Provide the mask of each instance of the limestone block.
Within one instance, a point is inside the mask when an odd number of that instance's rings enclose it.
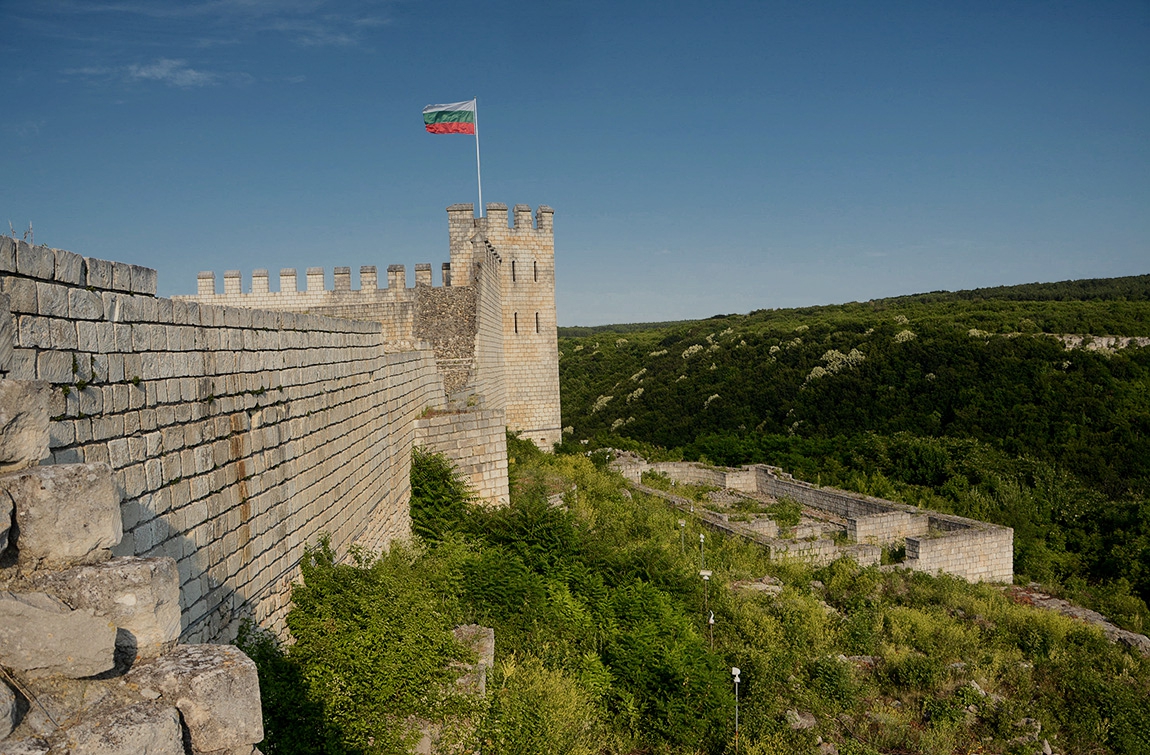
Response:
[[[0,680],[0,739],[7,737],[18,723],[18,712],[16,696],[8,685]]]
[[[179,716],[176,708],[149,702],[141,702],[125,707],[111,707],[97,710],[64,733],[64,744],[72,755],[185,755]]]
[[[35,565],[40,562],[55,563],[90,563],[105,560],[109,549],[121,541],[122,531],[119,498],[112,481],[110,468],[102,464],[70,464],[38,467],[0,477],[0,496],[7,496],[14,504],[18,534],[16,542],[20,564]]]
[[[99,320],[104,316],[103,299],[96,293],[80,288],[68,289],[68,307],[71,318],[83,320]]]
[[[49,446],[49,424],[48,405],[50,389],[47,383],[31,381],[0,380],[0,473],[19,470],[35,465],[47,454]]]
[[[83,256],[64,250],[54,250],[54,279],[62,283],[74,285],[81,285],[83,277]]]
[[[74,679],[100,673],[112,668],[116,629],[107,619],[94,617],[83,611],[73,611],[59,601],[43,593],[16,594],[0,591],[0,665],[23,671],[63,675]]]
[[[129,682],[159,691],[163,699],[179,708],[195,752],[209,752],[259,743],[264,737],[258,679],[255,665],[239,648],[223,645],[183,645],[153,661],[137,664],[126,677]]]
[[[0,272],[16,272],[15,258],[16,242],[14,238],[9,236],[0,236]]]
[[[22,275],[43,280],[51,280],[54,274],[55,258],[54,251],[45,246],[32,246],[21,240],[16,240],[16,269]]]
[[[131,265],[131,292],[155,297],[157,284],[157,271],[154,269],[136,265]]]
[[[495,643],[494,629],[477,625],[465,625],[454,628],[453,633],[456,640],[477,655],[476,664],[468,667],[468,671],[457,680],[457,686],[481,697],[485,695],[487,671],[494,667]]]
[[[179,576],[175,561],[169,558],[118,557],[98,565],[81,566],[62,571],[38,573],[31,578],[34,587],[57,598],[73,609],[87,610],[110,621],[118,630],[116,640],[117,649],[131,657],[153,657],[169,648],[178,640],[180,631]]]
[[[98,289],[110,289],[112,285],[112,277],[113,263],[109,261],[93,258],[85,258],[86,281],[86,285]]]

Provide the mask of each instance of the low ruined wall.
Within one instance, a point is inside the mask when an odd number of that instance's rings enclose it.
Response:
[[[854,518],[886,513],[900,504],[829,488],[821,488],[808,483],[794,480],[787,475],[765,465],[755,465],[758,491],[778,498],[790,498],[804,505],[822,509],[844,518]]]
[[[847,519],[847,537],[855,542],[885,545],[903,541],[908,537],[926,535],[929,529],[929,516],[901,511],[894,511],[885,513]]]
[[[981,581],[1010,583],[1013,579],[1013,560],[1012,556],[1013,530],[999,526],[948,533],[945,537],[907,537],[906,542],[906,565],[916,570],[934,573],[947,573],[962,577],[973,582]]]
[[[469,483],[476,495],[491,504],[504,505],[509,502],[506,427],[503,412],[494,410],[427,412],[415,421],[415,443],[426,450],[443,454],[453,462],[456,469]]]
[[[7,377],[50,382],[51,452],[45,463],[101,462],[109,465],[121,496],[124,536],[115,555],[170,556],[179,566],[183,641],[227,638],[235,615],[249,613],[264,626],[282,631],[287,591],[304,548],[326,531],[338,551],[356,543],[375,550],[411,531],[408,511],[410,451],[415,441],[414,419],[427,407],[442,407],[444,391],[430,351],[386,353],[380,324],[331,319],[314,315],[212,306],[155,297],[155,272],[0,238],[0,289],[7,295],[11,316],[0,306],[0,366]]]
[[[945,572],[974,581],[1010,582],[1013,578],[1013,532],[1010,528],[938,512],[920,510],[916,507],[832,488],[824,488],[795,480],[780,470],[766,465],[749,465],[738,469],[710,467],[686,462],[649,463],[635,455],[623,454],[613,466],[629,480],[639,484],[644,471],[659,472],[680,483],[709,485],[793,500],[808,508],[823,511],[846,520],[847,535],[856,545],[839,548],[833,541],[796,528],[793,540],[772,540],[769,544],[772,557],[797,558],[815,564],[825,563],[845,554],[865,565],[879,563],[880,546],[906,542],[906,568],[936,573]],[[818,538],[813,540],[802,539],[808,534]]]

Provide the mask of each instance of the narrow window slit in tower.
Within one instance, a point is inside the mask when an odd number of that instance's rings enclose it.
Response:
[[[512,281],[515,282],[516,280],[515,261],[511,261],[511,273]]]
[[[535,314],[535,327],[536,333],[540,333],[539,314],[537,311]]]
[[[517,313],[513,313],[513,321],[514,333],[518,334],[518,320]]]
[[[537,262],[533,262],[533,277],[535,282],[539,281],[538,280]]]

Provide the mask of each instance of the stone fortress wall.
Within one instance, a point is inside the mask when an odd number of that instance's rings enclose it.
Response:
[[[710,467],[692,463],[676,462],[650,463],[631,457],[616,460],[615,467],[630,481],[640,484],[644,470],[659,472],[680,483],[709,485],[777,499],[790,498],[810,509],[826,512],[845,521],[847,538],[855,547],[905,544],[906,557],[902,567],[936,574],[947,573],[962,577],[970,581],[1011,582],[1013,578],[1013,532],[1010,528],[799,481],[778,469],[765,465],[750,465],[735,469]],[[771,550],[772,556],[786,556],[818,561],[833,560],[844,553],[831,539],[789,540],[775,539],[773,532],[764,542]]]
[[[482,496],[497,504],[507,500],[505,427],[507,411],[502,256],[484,236],[485,219],[474,219],[469,229],[470,255],[457,243],[447,287],[430,286],[430,266],[420,266],[415,289],[400,288],[398,269],[389,290],[367,295],[377,301],[348,304],[351,286],[320,294],[314,272],[311,290],[293,296],[330,300],[288,311],[229,306],[238,286],[213,301],[156,298],[156,271],[0,237],[0,378],[48,383],[49,447],[40,464],[106,463],[121,501],[123,539],[111,549],[117,557],[170,557],[177,566],[181,612],[179,637],[186,642],[229,640],[241,615],[249,615],[273,631],[283,632],[290,585],[305,547],[327,532],[338,552],[356,544],[376,551],[409,534],[410,451],[417,442],[452,458]],[[375,307],[365,320],[338,319],[318,313],[346,307]],[[557,370],[555,396],[544,398],[558,422]],[[462,224],[453,215],[452,234]]]
[[[375,550],[411,531],[407,504],[414,421],[428,407],[444,407],[443,385],[428,351],[387,352],[380,325],[304,314],[211,306],[154,297],[155,272],[0,238],[0,360],[6,378],[49,382],[50,452],[41,463],[107,463],[122,501],[124,539],[112,550],[117,556],[172,557],[179,567],[183,640],[202,641],[224,637],[238,612],[249,611],[260,623],[281,631],[288,589],[303,549],[326,531],[339,551],[355,543]]]
[[[455,204],[447,209],[451,262],[442,264],[441,286],[434,286],[430,263],[416,264],[414,288],[407,288],[404,265],[389,266],[385,288],[381,288],[375,266],[360,267],[360,288],[351,288],[351,267],[335,267],[332,289],[326,289],[324,268],[307,268],[306,286],[300,290],[295,269],[280,271],[280,291],[270,291],[268,271],[254,270],[248,292],[244,291],[241,271],[225,271],[223,293],[217,293],[214,272],[200,272],[196,295],[176,299],[229,306],[309,313],[381,323],[388,349],[405,350],[427,345],[434,352],[437,368],[444,377],[445,389],[458,406],[473,406],[481,400],[485,409],[505,412],[507,426],[547,449],[561,439],[554,275],[553,209],[541,205],[534,218],[528,205],[516,205],[511,227],[506,204],[488,203],[485,217],[475,219],[472,204]]]

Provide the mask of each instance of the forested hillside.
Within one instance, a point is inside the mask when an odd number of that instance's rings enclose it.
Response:
[[[641,447],[658,454],[727,464],[774,463],[806,479],[1006,524],[1016,529],[1016,571],[1102,608],[1133,629],[1150,621],[1144,602],[1150,595],[1150,345],[1150,275],[916,295],[862,303],[755,312],[645,329],[637,325],[575,330],[579,336],[560,335],[560,367],[566,444],[579,447]]]

